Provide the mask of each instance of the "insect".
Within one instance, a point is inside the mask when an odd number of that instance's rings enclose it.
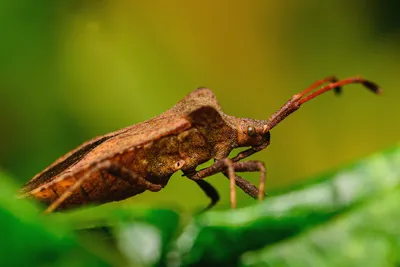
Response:
[[[360,77],[353,77],[341,80],[332,76],[317,81],[301,92],[293,96],[267,120],[259,120],[229,116],[224,113],[211,90],[206,88],[199,88],[188,95],[170,109],[158,116],[138,124],[96,138],[83,144],[59,159],[24,185],[20,192],[22,196],[30,196],[48,205],[45,213],[82,206],[86,204],[103,203],[125,199],[148,190],[155,193],[166,186],[172,174],[181,170],[186,177],[194,181],[211,200],[206,209],[211,208],[219,201],[219,195],[213,186],[203,179],[217,173],[223,173],[230,181],[230,199],[232,208],[236,207],[236,185],[253,198],[263,200],[266,171],[264,163],[260,161],[240,161],[268,147],[270,143],[270,130],[303,104],[327,91],[333,90],[337,93],[341,93],[341,86],[357,83],[378,94],[382,91],[375,83]],[[260,172],[260,180],[258,188],[235,172]],[[228,158],[231,151],[239,147],[249,147],[232,158]],[[212,159],[214,163],[207,168],[196,170],[197,166]]]

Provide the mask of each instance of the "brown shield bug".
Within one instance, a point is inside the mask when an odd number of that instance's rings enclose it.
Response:
[[[149,120],[94,139],[85,143],[57,160],[27,183],[21,190],[21,196],[30,196],[48,205],[46,214],[55,210],[67,209],[91,203],[103,203],[125,199],[148,190],[156,192],[165,187],[172,174],[179,170],[188,178],[196,182],[212,201],[207,208],[212,207],[219,199],[218,193],[204,178],[220,172],[230,179],[231,206],[236,207],[235,185],[254,198],[263,199],[266,171],[264,163],[260,161],[240,161],[265,148],[270,144],[270,130],[303,104],[327,91],[333,90],[337,93],[341,93],[341,86],[359,83],[378,95],[381,91],[376,84],[360,77],[355,77],[339,80],[334,77],[328,77],[316,82],[301,92],[293,96],[276,112],[267,120],[257,120],[246,118],[239,118],[227,115],[223,112],[212,91],[206,88],[199,88],[188,95],[170,109],[160,115]],[[236,172],[260,172],[260,182],[258,188],[246,180],[236,174]],[[232,150],[239,147],[250,147],[231,159],[227,158]],[[197,171],[197,166],[212,159],[216,161],[211,166]]]

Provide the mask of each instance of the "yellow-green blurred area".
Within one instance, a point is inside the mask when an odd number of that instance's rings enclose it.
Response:
[[[374,95],[358,85],[347,86],[340,98],[328,93],[307,104],[271,131],[271,147],[250,158],[267,162],[267,191],[286,186],[339,166],[396,143],[399,139],[400,124],[398,123],[400,87],[400,18],[396,13],[400,6],[397,1],[360,0],[246,1],[63,1],[0,1],[0,167],[13,175],[19,184],[24,183],[59,157],[88,139],[146,120],[163,112],[198,86],[207,86],[213,90],[225,112],[230,115],[260,119],[266,119],[289,98],[315,81],[329,75],[344,77],[360,75],[377,82],[384,91],[382,96]],[[196,184],[176,173],[165,189],[157,193],[147,192],[128,201],[153,205],[169,205],[189,209],[196,209],[206,206],[209,201]],[[221,194],[221,207],[227,207],[229,202],[229,183],[221,174],[208,178]],[[243,206],[255,201],[240,191],[237,202]],[[245,174],[253,183],[258,184],[258,174]]]

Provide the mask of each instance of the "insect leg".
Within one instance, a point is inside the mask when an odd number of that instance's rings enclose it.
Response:
[[[236,185],[240,188],[247,194],[253,198],[256,199],[260,198],[259,197],[259,189],[253,184],[247,180],[236,174],[235,175]],[[228,175],[226,173],[222,173],[228,178],[229,179]],[[267,196],[266,192],[265,194],[264,192],[264,197]]]
[[[123,180],[127,182],[133,186],[137,186],[146,188],[146,189],[151,191],[154,192],[160,191],[162,189],[162,185],[152,183],[143,178],[127,168],[118,164],[110,162],[110,165],[103,169],[115,177]]]
[[[245,162],[237,162],[233,164],[233,165],[235,172],[260,172],[260,181],[258,190],[256,192],[254,189],[255,186],[253,185],[248,181],[238,176],[240,179],[236,181],[237,183],[243,191],[253,197],[256,195],[260,202],[264,197],[265,195],[265,186],[266,170],[264,162],[260,161],[247,161]],[[251,190],[250,194],[248,191],[250,191]]]
[[[217,161],[212,165],[209,167],[202,170],[196,172],[192,174],[188,175],[188,178],[192,180],[198,181],[217,173],[221,172],[226,171],[230,181],[230,193],[231,207],[234,208],[236,207],[236,183],[234,169],[233,164],[234,164],[230,159],[226,158]]]
[[[211,184],[204,180],[196,180],[195,182],[198,184],[203,191],[211,200],[211,203],[202,211],[205,211],[211,208],[218,202],[220,198],[218,193],[214,187]]]
[[[266,169],[264,163],[260,161],[248,161],[246,162],[234,162],[232,163],[232,167],[234,171],[239,172],[260,172],[260,181],[259,188],[250,183],[250,182],[235,174],[235,181],[234,185],[236,184],[246,193],[254,198],[258,198],[261,202],[265,195],[264,191],[265,185]],[[219,160],[209,167],[198,171],[188,177],[193,180],[198,180],[203,179],[217,173],[222,172],[231,181],[232,179],[230,174],[226,172],[227,165],[223,162],[232,162],[230,160],[226,161],[228,159],[222,159],[224,160]],[[236,205],[236,196],[233,196],[232,195],[232,181],[231,184],[231,204],[234,197],[234,202]]]
[[[162,189],[161,185],[154,184],[148,181],[126,168],[118,164],[114,163],[110,161],[105,161],[96,164],[90,169],[78,180],[70,187],[65,191],[52,203],[48,207],[43,213],[50,213],[57,209],[66,199],[72,195],[74,191],[81,187],[82,184],[87,180],[92,177],[93,173],[100,171],[104,171],[108,172],[116,177],[124,180],[135,186],[141,186],[151,191],[158,191]]]

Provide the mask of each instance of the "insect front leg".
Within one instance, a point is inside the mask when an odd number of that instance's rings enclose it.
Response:
[[[236,190],[235,185],[236,187],[235,175],[233,163],[230,159],[226,158],[225,158],[215,162],[214,164],[209,167],[191,174],[186,176],[190,179],[196,181],[198,181],[217,173],[224,171],[226,171],[230,181],[230,193],[231,207],[234,208],[236,207]],[[210,207],[214,206],[216,202],[214,204],[212,203],[208,206]],[[206,191],[202,188],[206,193],[208,195]]]
[[[235,175],[236,185],[240,188],[247,194],[255,199],[259,199],[259,194],[262,193],[263,193],[264,197],[268,195],[264,192],[264,193],[258,189],[259,188],[247,180],[236,174]],[[224,172],[223,171],[224,176],[228,178],[229,180],[229,176]]]
[[[235,172],[260,172],[260,177],[259,188],[258,188],[248,181],[240,176],[236,175],[236,184],[246,193],[254,198],[258,199],[259,201],[263,201],[264,196],[266,196],[265,191],[265,186],[266,170],[264,162],[260,161],[248,161],[244,162],[236,162],[233,164]],[[229,175],[224,172],[223,174],[229,179]]]
[[[260,161],[233,162],[229,159],[223,159],[217,161],[209,167],[199,171],[193,174],[188,176],[191,180],[200,180],[220,172],[224,173],[225,176],[229,178],[230,182],[230,190],[231,204],[232,208],[236,208],[236,195],[235,186],[236,184],[246,193],[255,198],[262,200],[265,194],[264,193],[266,171],[264,163]],[[239,176],[234,173],[235,171],[240,172],[251,172],[260,171],[260,184],[259,189],[248,181]]]
[[[162,185],[154,184],[150,182],[123,166],[119,164],[109,161],[105,161],[96,164],[92,167],[79,179],[70,187],[59,196],[43,213],[50,213],[57,209],[66,199],[72,195],[74,191],[79,189],[85,181],[91,178],[93,174],[100,171],[104,171],[109,173],[115,177],[126,181],[133,186],[142,187],[148,190],[153,191],[158,191],[162,189]]]

